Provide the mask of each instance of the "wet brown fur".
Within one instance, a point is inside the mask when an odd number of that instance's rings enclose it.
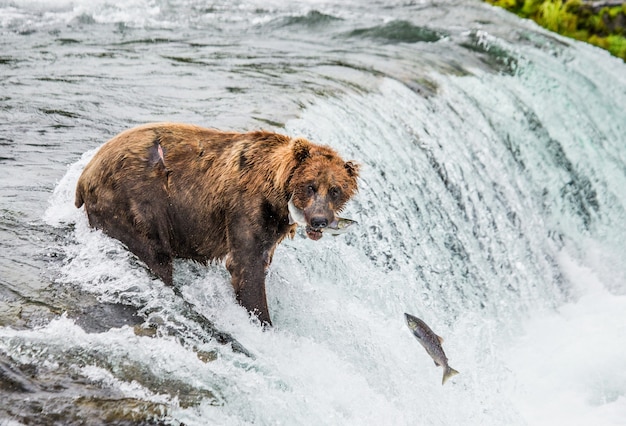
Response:
[[[104,144],[85,168],[77,184],[75,205],[80,208],[84,203],[90,225],[121,241],[167,284],[172,285],[172,262],[174,258],[185,258],[204,263],[225,258],[238,301],[263,322],[271,324],[265,293],[265,269],[270,265],[275,246],[287,236],[293,236],[296,225],[290,224],[287,205],[291,195],[296,206],[304,211],[307,221],[323,218],[330,223],[357,190],[358,165],[344,161],[329,147],[314,144],[306,140],[263,131],[245,133],[225,132],[185,124],[160,123],[146,125],[125,131]]]

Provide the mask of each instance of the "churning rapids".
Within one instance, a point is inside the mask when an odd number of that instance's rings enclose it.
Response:
[[[478,1],[381,1],[139,0],[120,2],[101,0],[0,0],[0,425],[146,424],[201,425],[552,425],[625,424],[626,397],[626,64],[596,48],[562,38]],[[73,208],[74,187],[82,168],[100,145],[125,128],[151,121],[176,121],[234,130],[269,129],[331,145],[344,157],[362,162],[360,192],[341,215],[359,221],[347,234],[314,242],[299,236],[279,246],[266,281],[274,328],[264,332],[236,302],[223,264],[204,266],[178,261],[174,277],[187,305],[115,241],[88,227],[84,211]],[[419,316],[445,339],[444,350],[459,374],[441,386],[441,373],[405,325],[404,312]]]

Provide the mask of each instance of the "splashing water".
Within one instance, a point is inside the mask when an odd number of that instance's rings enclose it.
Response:
[[[439,8],[413,8],[414,24],[402,19],[402,6],[366,13],[356,5],[305,3],[322,11],[302,13],[273,3],[258,13],[253,2],[240,2],[238,15],[217,4],[213,12],[189,13],[190,32],[206,28],[210,16],[223,24],[246,18],[258,40],[243,39],[260,50],[267,47],[266,31],[279,38],[295,34],[299,39],[272,40],[271,48],[298,71],[291,74],[266,57],[242,64],[248,74],[236,74],[238,90],[214,100],[219,110],[251,97],[246,84],[268,94],[265,83],[284,82],[273,105],[290,104],[284,123],[275,123],[273,114],[262,119],[282,132],[331,145],[345,157],[363,163],[360,192],[341,215],[359,221],[347,234],[314,242],[300,235],[278,247],[267,277],[268,302],[275,328],[264,332],[235,301],[226,270],[221,264],[205,267],[180,261],[174,272],[186,300],[219,329],[231,334],[254,356],[248,357],[219,343],[183,314],[180,298],[152,276],[121,244],[89,228],[83,211],[73,208],[74,186],[82,169],[105,138],[95,139],[55,187],[42,224],[65,234],[56,244],[63,261],[50,263],[56,285],[96,297],[99,304],[133,305],[146,323],[163,326],[155,337],[144,336],[128,325],[87,333],[71,315],[59,315],[32,328],[0,327],[0,352],[19,366],[38,365],[38,376],[79,377],[96,387],[106,388],[173,424],[591,424],[620,424],[626,414],[626,257],[625,242],[626,165],[626,65],[595,48],[562,41],[490,8],[469,2],[441,3]],[[103,3],[58,2],[54,20],[69,12],[91,25],[85,14],[101,25],[120,20],[131,26],[181,29],[176,2],[133,2],[142,12]],[[444,350],[459,374],[441,387],[441,373],[405,326],[404,311],[420,317],[445,339]],[[193,48],[188,59],[175,62],[191,75],[212,70],[224,77],[224,63],[246,58],[214,55],[215,66]],[[152,117],[129,100],[130,124]],[[202,103],[192,96],[178,99],[190,111]],[[192,87],[196,81],[181,71],[177,85]],[[322,39],[309,38],[312,27],[329,32]],[[183,112],[174,118],[196,122],[196,112]],[[313,49],[312,58],[298,57],[302,44]],[[158,69],[171,54],[151,56]],[[102,14],[103,10],[129,13],[132,19]],[[53,392],[31,383],[33,393]],[[117,104],[104,97],[102,111]],[[175,95],[168,91],[154,94],[162,99]],[[200,3],[182,2],[191,11]],[[300,83],[302,94],[290,87]],[[471,18],[458,18],[471,9]]]

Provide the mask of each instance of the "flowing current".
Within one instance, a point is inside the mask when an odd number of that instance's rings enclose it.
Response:
[[[600,49],[562,38],[479,1],[314,1],[84,0],[0,1],[0,425],[142,424],[203,425],[619,425],[626,420],[626,64]],[[267,276],[268,302],[275,328],[264,332],[236,302],[224,264],[175,263],[175,280],[183,299],[148,272],[121,244],[88,227],[85,211],[74,208],[74,187],[82,169],[100,145],[124,129],[152,121],[176,121],[239,131],[267,129],[327,144],[363,166],[359,192],[341,215],[359,221],[346,235],[310,241],[301,233],[278,247]],[[451,366],[461,372],[441,386],[441,373],[405,325],[404,312],[420,317],[440,336]]]

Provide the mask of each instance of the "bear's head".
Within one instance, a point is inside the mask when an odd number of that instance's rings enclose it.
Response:
[[[330,147],[313,144],[305,139],[300,138],[293,140],[293,152],[297,165],[289,185],[291,193],[290,206],[290,212],[292,220],[306,227],[307,236],[315,241],[322,237],[322,229],[336,224],[337,218],[336,214],[342,210],[347,202],[357,191],[357,178],[359,174],[359,165],[350,161],[346,162]]]

